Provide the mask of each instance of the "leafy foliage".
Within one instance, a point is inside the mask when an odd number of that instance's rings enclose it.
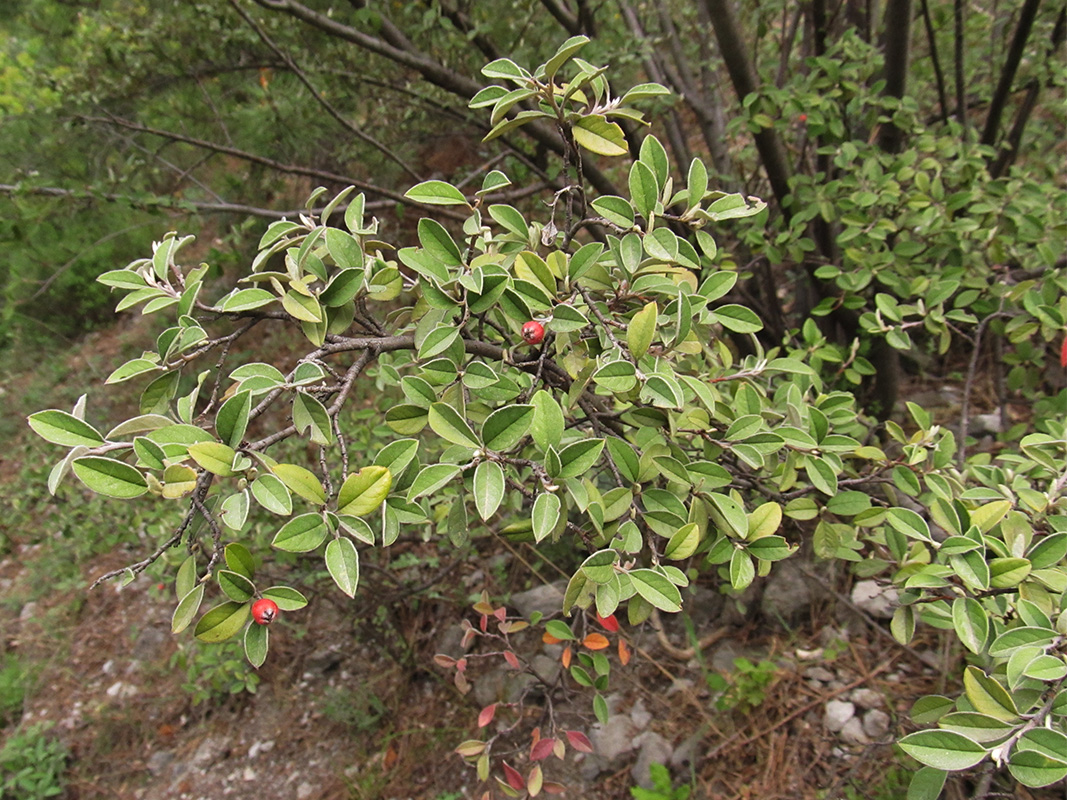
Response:
[[[115,368],[105,383],[140,386],[139,413],[109,429],[89,422],[85,403],[31,414],[29,424],[44,440],[68,450],[47,479],[52,492],[71,475],[92,492],[119,499],[181,505],[183,520],[146,558],[104,578],[132,579],[174,546],[190,552],[176,572],[173,627],[209,644],[238,639],[254,667],[268,656],[267,628],[248,622],[252,601],[268,596],[287,614],[307,603],[297,588],[256,584],[263,560],[313,553],[345,596],[359,597],[361,552],[393,545],[402,536],[436,537],[458,547],[486,528],[539,545],[567,546],[575,558],[559,619],[518,620],[483,596],[463,644],[480,639],[496,649],[442,661],[460,692],[469,691],[468,667],[476,656],[525,670],[509,637],[540,625],[575,683],[592,689],[594,714],[605,721],[610,639],[582,622],[595,616],[607,633],[683,607],[685,588],[703,576],[739,593],[810,541],[814,553],[897,591],[892,635],[907,645],[919,624],[949,631],[970,654],[959,695],[920,700],[900,749],[921,763],[913,791],[935,798],[947,773],[990,761],[1027,786],[1043,786],[1065,777],[1067,539],[1064,392],[1044,376],[1049,345],[1066,325],[1062,191],[990,166],[999,151],[949,122],[925,123],[913,102],[886,90],[872,46],[851,35],[817,55],[795,86],[745,92],[739,120],[761,143],[792,131],[796,98],[803,98],[800,138],[820,169],[785,177],[764,154],[778,213],[741,192],[716,190],[717,172],[698,157],[671,164],[685,147],[632,129],[670,91],[651,82],[617,93],[606,68],[578,56],[597,44],[578,32],[535,70],[496,57],[481,72],[496,83],[477,89],[438,71],[431,78],[489,117],[487,141],[527,134],[560,155],[559,187],[543,210],[519,209],[520,171],[487,167],[479,189],[436,178],[420,181],[399,199],[430,211],[412,229],[413,245],[393,246],[360,186],[315,190],[301,212],[270,223],[234,286],[187,260],[193,237],[167,234],[146,257],[98,277],[129,308],[164,321],[153,348]],[[857,386],[894,374],[900,353],[920,364],[966,344],[973,352],[965,392],[970,393],[984,336],[1004,346],[1008,386],[1037,400],[1030,429],[1008,432],[1001,452],[968,454],[968,393],[955,431],[908,402],[908,420],[877,422],[866,416]],[[479,712],[485,736],[462,743],[456,751],[509,796],[549,791],[541,761],[589,746],[577,730],[532,731],[525,775],[506,761],[493,770],[495,703]],[[733,230],[751,264],[794,265],[819,297],[790,327],[777,292],[746,293],[749,275],[717,241]],[[366,433],[342,414],[360,382],[378,394],[374,407],[394,436],[385,446],[357,447]],[[298,329],[308,345],[295,360],[263,350],[234,367],[231,353],[276,325]],[[252,511],[274,515],[273,555],[249,536]],[[751,703],[771,673],[753,665],[740,702]],[[521,331],[532,320],[546,333],[530,347]],[[731,23],[712,14],[720,42]],[[875,397],[886,417],[894,397]]]

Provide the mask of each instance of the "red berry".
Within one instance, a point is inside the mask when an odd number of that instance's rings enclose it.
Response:
[[[807,115],[802,113],[798,117],[798,121],[801,123],[805,123],[807,120]]]
[[[1061,351],[1061,366],[1067,367],[1067,336],[1065,336]]]
[[[524,340],[529,344],[534,345],[538,344],[543,340],[545,331],[543,325],[536,321],[532,320],[527,322],[522,326],[521,333]]]
[[[267,598],[262,598],[253,603],[251,611],[253,619],[257,624],[264,625],[270,624],[277,616],[279,609],[276,602]]]

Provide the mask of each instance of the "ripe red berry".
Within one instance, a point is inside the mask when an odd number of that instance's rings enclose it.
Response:
[[[543,325],[536,321],[532,320],[525,323],[521,330],[522,338],[529,344],[534,345],[538,344],[543,340],[545,331]]]
[[[798,121],[801,123],[805,123],[807,120],[807,115],[802,113],[798,117]]]
[[[276,602],[267,598],[262,598],[253,603],[251,611],[253,619],[257,624],[264,625],[270,624],[277,616],[279,609]]]

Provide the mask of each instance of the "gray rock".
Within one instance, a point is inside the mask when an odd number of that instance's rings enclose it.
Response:
[[[891,619],[898,604],[898,592],[893,586],[883,587],[873,580],[864,580],[856,583],[851,594],[851,600],[860,610],[877,619]]]
[[[630,716],[637,728],[643,730],[647,727],[652,718],[652,714],[645,707],[643,698],[639,698],[634,704],[630,712]]]
[[[209,736],[203,740],[190,760],[190,766],[201,769],[206,769],[224,757],[230,745],[230,740],[225,737],[217,737]]]
[[[825,710],[823,724],[831,732],[840,732],[844,728],[848,721],[854,718],[855,714],[855,705],[851,702],[834,699],[827,702]]]
[[[888,735],[890,729],[891,719],[887,713],[879,709],[872,709],[865,714],[863,718],[863,731],[871,740],[878,741],[884,741]]]
[[[518,611],[520,615],[526,618],[538,611],[546,615],[550,615],[560,612],[562,608],[567,581],[563,580],[535,587],[527,591],[512,595],[511,603]]]
[[[841,730],[839,735],[844,742],[851,745],[865,745],[870,743],[870,740],[864,731],[863,722],[857,717],[851,717],[845,724]]]
[[[862,709],[884,708],[885,704],[885,698],[878,692],[868,688],[860,688],[853,691],[850,696],[851,701],[858,707]]]
[[[590,738],[594,748],[595,755],[605,766],[619,757],[632,751],[635,747],[634,739],[638,732],[630,716],[625,714],[617,714],[609,717],[606,724],[602,725],[598,724],[594,726]]]
[[[438,637],[435,647],[435,653],[443,654],[451,657],[455,659],[462,657],[465,651],[462,645],[462,641],[464,634],[464,629],[458,624],[454,624],[445,627]]]
[[[804,677],[810,679],[823,683],[829,683],[835,679],[834,674],[825,668],[817,666],[813,666],[805,670],[803,674]]]
[[[174,760],[175,756],[173,752],[167,751],[155,751],[149,758],[146,765],[148,770],[155,775],[159,774]]]
[[[763,617],[769,620],[774,620],[788,628],[792,628],[809,616],[813,595],[809,582],[801,571],[800,566],[792,561],[787,561],[775,565],[767,579],[765,587],[760,603],[760,610]]]
[[[651,764],[668,764],[672,755],[672,748],[670,742],[656,732],[647,731],[635,740],[634,744],[640,743],[640,750],[636,761],[631,770],[631,775],[635,783],[646,789],[652,789],[654,785],[651,778],[650,771]]]
[[[703,740],[703,736],[700,731],[688,737],[680,744],[675,748],[671,758],[671,766],[677,768],[683,768],[696,763],[697,752]]]
[[[537,654],[530,660],[530,665],[535,674],[546,684],[550,686],[555,683],[560,673],[561,665],[559,658],[553,658],[544,654]]]

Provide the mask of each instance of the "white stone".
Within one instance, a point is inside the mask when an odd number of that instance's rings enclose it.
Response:
[[[296,794],[297,800],[308,800],[314,792],[314,787],[306,781],[299,784]]]
[[[823,722],[825,727],[830,731],[835,733],[841,731],[849,720],[853,718],[855,714],[855,705],[851,702],[834,699],[827,702]]]
[[[865,733],[862,721],[857,717],[853,717],[845,723],[839,734],[842,740],[848,744],[855,745],[865,745],[870,743],[870,740]]]
[[[852,603],[861,610],[876,619],[888,619],[892,618],[894,610],[898,604],[898,592],[893,586],[883,587],[873,580],[865,580],[857,582],[852,590],[851,599]]]

